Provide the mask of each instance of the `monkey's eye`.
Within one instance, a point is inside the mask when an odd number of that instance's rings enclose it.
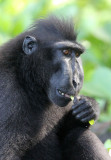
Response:
[[[79,57],[80,55],[77,51],[75,54],[76,57]]]
[[[69,49],[63,49],[62,51],[64,55],[69,55],[73,52]]]

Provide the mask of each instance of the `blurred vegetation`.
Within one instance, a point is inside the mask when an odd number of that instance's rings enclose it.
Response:
[[[85,75],[84,85],[82,90],[82,94],[88,95],[93,97],[97,99],[101,107],[102,113],[100,117],[100,121],[106,121],[111,120],[111,0],[0,0],[0,45],[8,40],[13,37],[27,29],[30,24],[36,20],[34,19],[42,18],[50,14],[54,14],[60,17],[60,16],[69,17],[73,17],[75,23],[75,27],[78,33],[78,40],[81,41],[86,48],[86,52],[82,56]]]
[[[110,156],[111,156],[111,140],[109,139],[107,139],[104,144],[104,146],[107,150],[108,151]]]

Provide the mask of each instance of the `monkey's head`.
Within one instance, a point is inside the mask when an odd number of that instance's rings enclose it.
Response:
[[[33,81],[31,85],[36,88],[39,84],[39,86],[46,94],[49,100],[57,105],[62,107],[67,105],[71,100],[70,96],[74,96],[78,94],[82,86],[83,82],[83,77],[84,77],[82,65],[81,61],[80,56],[83,53],[84,49],[81,44],[79,44],[76,40],[76,35],[74,31],[74,26],[72,22],[68,20],[68,21],[55,18],[56,17],[50,17],[45,19],[37,21],[37,23],[35,24],[33,29],[29,31],[29,35],[28,35],[24,38],[23,45],[23,50],[25,54],[26,58],[31,63],[27,62],[31,69],[30,70],[30,74]]]

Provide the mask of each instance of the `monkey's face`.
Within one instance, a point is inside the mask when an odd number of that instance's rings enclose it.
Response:
[[[83,51],[83,49],[81,45],[76,42],[65,41],[55,42],[52,44],[48,44],[48,47],[43,45],[44,44],[40,44],[40,48],[39,45],[37,41],[34,37],[28,36],[27,36],[24,41],[23,45],[23,49],[25,53],[29,56],[31,55],[34,56],[33,61],[37,60],[39,57],[39,55],[41,55],[37,65],[32,65],[38,67],[36,66],[39,64],[38,68],[39,68],[39,72],[38,69],[35,72],[33,71],[37,69],[34,67],[32,70],[33,73],[31,77],[36,73],[36,77],[34,76],[33,78],[36,83],[34,83],[42,87],[41,90],[44,88],[49,100],[53,103],[59,106],[63,107],[67,105],[71,100],[70,96],[74,96],[78,94],[82,86],[83,82],[83,77],[84,77],[82,65],[81,60],[79,57]],[[40,84],[42,83],[43,85]]]
[[[82,86],[83,82],[83,77],[84,77],[82,65],[81,60],[79,57],[81,53],[80,54],[79,49],[77,52],[77,48],[71,48],[71,46],[69,46],[73,43],[69,43],[67,47],[66,44],[62,45],[62,47],[60,42],[57,42],[59,43],[54,46],[56,46],[54,50],[53,48],[53,53],[52,66],[52,71],[49,82],[48,95],[49,98],[52,103],[54,103],[59,106],[63,107],[67,105],[71,100],[70,96],[74,96],[78,94]]]

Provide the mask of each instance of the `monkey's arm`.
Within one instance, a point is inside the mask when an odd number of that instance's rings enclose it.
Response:
[[[65,123],[61,123],[59,130],[58,135],[60,141],[62,152],[63,159],[68,160],[72,160],[72,159],[76,160],[80,159],[84,160],[88,159],[99,160],[110,160],[110,158],[107,152],[104,147],[104,146],[95,134],[93,133],[88,129],[90,125],[89,122],[89,120],[94,119],[95,121],[98,117],[99,113],[99,109],[98,105],[94,99],[88,97],[82,96],[78,99],[80,100],[75,99],[74,103],[75,102],[73,106],[71,107],[74,109],[67,114],[66,114],[61,122],[63,122]]]

